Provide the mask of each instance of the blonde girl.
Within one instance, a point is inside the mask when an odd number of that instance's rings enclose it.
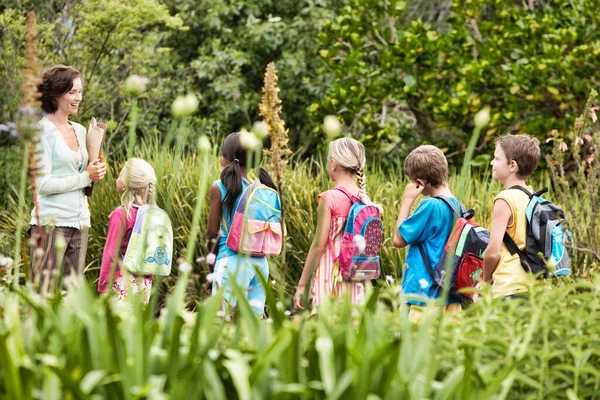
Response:
[[[349,197],[340,190],[329,189],[318,196],[318,210],[316,234],[309,250],[302,274],[293,301],[295,309],[304,309],[303,300],[306,287],[313,274],[310,297],[315,308],[321,304],[323,297],[329,295],[338,296],[349,293],[353,303],[361,303],[364,297],[364,284],[360,282],[351,282],[340,280],[336,261],[339,256],[345,226],[352,203]],[[341,138],[332,142],[329,147],[327,166],[327,173],[336,186],[341,186],[367,204],[371,203],[366,191],[365,172],[365,150],[363,145],[355,139],[349,138]]]
[[[139,158],[131,158],[125,164],[116,182],[117,191],[121,194],[121,205],[112,212],[109,218],[109,225],[106,242],[104,249],[98,286],[98,292],[103,293],[107,291],[114,272],[114,280],[112,287],[119,299],[127,297],[128,280],[134,294],[144,295],[144,303],[148,303],[150,295],[153,278],[152,276],[136,276],[122,271],[120,267],[127,248],[136,219],[138,208],[147,203],[154,203],[154,191],[156,184],[156,176],[153,167],[145,161]]]

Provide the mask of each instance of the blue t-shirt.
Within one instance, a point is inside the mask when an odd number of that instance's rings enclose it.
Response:
[[[444,248],[452,230],[455,216],[453,212],[443,200],[435,198],[425,198],[419,205],[413,214],[403,221],[398,230],[400,234],[409,246],[402,281],[402,289],[405,294],[418,296],[430,299],[440,297],[433,285],[432,280],[425,266],[417,245],[422,244],[433,268],[442,256]],[[460,209],[460,204],[456,198],[451,197],[450,199],[454,205]],[[408,304],[425,305],[425,303],[410,299]]]

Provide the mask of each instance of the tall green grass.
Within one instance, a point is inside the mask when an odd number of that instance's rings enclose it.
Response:
[[[159,138],[140,141],[133,150],[133,155],[144,159],[163,172],[157,190],[159,205],[168,211],[172,219],[175,237],[175,258],[184,257],[192,222],[200,178],[206,172],[209,182],[220,178],[219,148],[213,148],[208,170],[201,165],[200,156],[193,152],[184,157],[175,157],[174,150],[165,148]],[[293,294],[295,284],[299,279],[308,249],[312,241],[316,224],[318,194],[332,187],[323,164],[315,160],[291,163],[284,174],[287,215],[286,263],[288,263],[285,293],[289,296]],[[382,251],[382,275],[400,279],[406,251],[395,249],[392,244],[392,237],[404,187],[409,182],[400,169],[384,168],[373,161],[366,175],[368,191],[372,199],[383,206],[384,240]],[[125,156],[109,160],[109,171],[105,179],[95,185],[93,195],[89,200],[92,213],[92,222],[87,257],[87,274],[92,282],[97,278],[106,236],[108,216],[121,202],[115,187],[115,181],[125,160]],[[502,188],[498,182],[492,181],[487,167],[471,172],[468,179],[460,178],[459,173],[452,173],[450,179],[451,191],[469,208],[474,208],[476,221],[489,228],[493,198]],[[190,300],[198,300],[204,296],[201,285],[208,268],[203,261],[194,261],[189,290]],[[571,198],[560,196],[568,219],[573,218],[581,221],[580,210],[586,216],[590,215],[588,199],[575,196]],[[205,256],[205,245],[208,205],[206,200],[201,213],[194,252],[200,260]],[[16,215],[14,210],[0,211],[3,221],[0,227],[0,234],[8,238],[13,237]],[[278,258],[269,258],[271,269],[270,283],[276,285],[283,281]],[[550,187],[548,175],[540,170],[531,181],[534,187]],[[171,290],[178,277],[175,271],[172,276],[162,281],[161,292],[165,293]],[[574,271],[581,273],[598,269],[600,265],[591,261],[582,266],[574,265]],[[26,259],[25,239],[22,254]],[[21,218],[27,219],[28,210]],[[178,159],[178,165],[173,164]],[[552,192],[548,197],[553,198]]]
[[[600,339],[596,322],[600,320],[600,282],[596,279],[563,285],[545,284],[533,286],[526,301],[494,302],[488,292],[479,302],[460,314],[447,314],[434,307],[427,310],[420,324],[410,324],[396,286],[368,290],[366,303],[361,306],[352,305],[348,298],[328,299],[313,318],[306,313],[289,317],[268,287],[269,320],[258,320],[244,296],[240,296],[236,318],[230,323],[220,316],[221,297],[220,293],[198,305],[195,313],[187,312],[183,305],[187,279],[180,279],[158,319],[152,316],[152,307],[143,308],[136,296],[130,296],[127,302],[115,302],[108,296],[98,298],[81,278],[70,282],[65,297],[42,298],[26,287],[0,291],[0,397],[10,399],[155,399],[159,398],[188,399],[423,399],[593,399],[600,393]]]

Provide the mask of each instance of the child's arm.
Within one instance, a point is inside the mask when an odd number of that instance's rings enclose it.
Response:
[[[404,248],[408,245],[406,241],[399,232],[399,228],[402,223],[409,217],[412,206],[414,202],[424,188],[423,181],[422,183],[419,179],[417,183],[411,183],[407,185],[405,189],[403,194],[403,198],[400,210],[396,224],[394,232],[393,243],[394,247],[400,248]]]
[[[307,257],[300,280],[297,287],[296,293],[294,297],[294,307],[297,309],[303,309],[302,300],[305,289],[314,271],[327,247],[328,238],[331,224],[331,213],[326,203],[325,199],[320,199],[318,206],[317,224],[315,236],[308,252]]]
[[[100,293],[106,292],[115,268],[116,262],[115,258],[119,256],[119,252],[124,235],[125,229],[125,221],[126,217],[124,209],[120,208],[112,213],[109,219],[109,224],[107,236],[103,254],[97,291]]]
[[[502,199],[498,199],[494,204],[492,219],[492,223],[489,243],[485,251],[484,260],[484,282],[491,283],[494,272],[500,259],[500,252],[503,241],[504,234],[512,216],[512,212],[508,203]]]
[[[212,184],[210,191],[210,200],[208,220],[207,239],[207,263],[211,272],[214,272],[214,256],[210,256],[211,254],[216,255],[218,244],[218,238],[220,227],[220,223],[222,216],[221,192],[217,184]]]

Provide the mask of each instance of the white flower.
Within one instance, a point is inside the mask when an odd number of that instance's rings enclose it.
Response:
[[[243,147],[248,150],[252,150],[256,149],[261,146],[261,142],[256,136],[254,133],[246,131],[247,130],[242,130],[240,136],[240,142]]]
[[[422,278],[422,279],[419,280],[419,283],[422,289],[426,289],[429,285],[427,281],[428,280],[426,280]]]
[[[332,138],[336,137],[340,134],[342,130],[342,126],[339,120],[336,116],[332,115],[327,115],[324,119],[323,126],[323,130],[328,137]]]
[[[9,267],[12,265],[13,261],[13,259],[9,257],[5,257],[4,255],[0,254],[0,267]]]
[[[58,234],[56,237],[55,242],[55,249],[59,251],[59,252],[65,250],[67,245],[63,235],[62,234]]]
[[[214,265],[216,261],[216,257],[215,253],[209,253],[206,258],[206,261],[208,265]]]
[[[481,128],[485,126],[489,123],[490,119],[490,109],[491,108],[487,107],[478,112],[475,116],[474,119],[475,126],[478,128]]]
[[[395,282],[394,278],[390,275],[386,275],[386,279],[385,277],[387,283],[391,285],[395,283]]]
[[[209,282],[213,282],[214,278],[214,273],[209,273],[206,277],[206,281]]]
[[[219,354],[218,350],[214,349],[212,349],[208,351],[208,355],[211,360],[216,360],[218,358]]]
[[[224,317],[225,315],[225,311],[223,310],[219,310],[216,315],[219,317]]]
[[[180,117],[190,115],[194,113],[197,109],[199,104],[198,98],[193,94],[188,94],[184,96],[179,95],[173,102],[171,108],[172,114],[176,117]]]
[[[142,93],[146,91],[146,87],[149,81],[148,78],[142,76],[136,75],[130,75],[126,80],[124,84],[124,92],[133,96],[138,96],[142,94]]]
[[[359,255],[363,253],[366,247],[366,243],[365,238],[361,235],[358,234],[353,237],[353,245],[358,249],[358,253]]]
[[[252,131],[258,138],[263,139],[267,136],[268,136],[268,124],[264,121],[259,121],[261,122],[256,122],[253,124]]]
[[[179,271],[183,273],[188,272],[192,270],[192,266],[188,263],[184,261],[185,262],[181,262],[179,266]]]
[[[209,138],[205,135],[201,135],[198,141],[197,146],[201,151],[210,151],[211,149],[211,144]]]
[[[287,310],[284,312],[284,315],[289,316],[291,315],[291,311]]]
[[[36,250],[34,252],[34,258],[38,259],[43,257],[45,252],[44,249],[40,248],[36,248]]]

